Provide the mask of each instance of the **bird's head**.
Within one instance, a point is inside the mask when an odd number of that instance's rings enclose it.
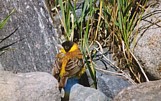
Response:
[[[78,49],[79,48],[77,44],[71,41],[66,41],[62,43],[63,49],[62,47],[61,52],[65,53],[74,51]]]

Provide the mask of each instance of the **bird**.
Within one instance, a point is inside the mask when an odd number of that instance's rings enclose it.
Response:
[[[67,101],[69,100],[69,96],[71,88],[74,84],[78,83],[85,86],[89,87],[90,86],[88,80],[87,74],[86,73],[86,69],[83,60],[83,56],[79,48],[78,44],[74,43],[76,42],[68,41],[66,41],[62,43],[62,48],[61,48],[59,53],[56,56],[56,57],[52,72],[53,72],[53,76],[58,80],[59,84],[59,89],[61,89],[63,88],[65,92],[65,95],[62,101]]]

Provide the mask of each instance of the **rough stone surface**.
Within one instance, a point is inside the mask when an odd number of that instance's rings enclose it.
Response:
[[[52,67],[52,65],[56,51],[57,39],[57,34],[52,26],[52,22],[45,5],[45,0],[0,0],[0,20],[1,20],[7,16],[11,10],[15,8],[16,12],[11,15],[11,17],[7,23],[7,25],[2,29],[4,30],[0,30],[0,39],[10,34],[15,29],[18,27],[18,29],[15,34],[10,37],[7,41],[3,42],[3,46],[16,41],[20,39],[25,38],[24,40],[12,46],[10,51],[7,51],[7,53],[3,54],[0,60],[5,70],[8,70],[16,72],[24,72],[43,71],[50,72]]]
[[[0,71],[3,71],[4,69],[1,63],[0,64]]]
[[[93,88],[85,87],[81,86],[83,85],[76,84],[72,87],[70,97],[69,96],[69,101],[110,101],[111,99],[106,97],[103,93]]]
[[[158,1],[158,3],[153,7],[155,8],[148,8],[144,15],[143,19],[140,24],[139,29],[140,27],[139,32],[140,30],[138,37],[136,47],[134,49],[134,54],[140,62],[147,73],[152,79],[160,79],[161,77],[161,43],[161,27],[160,29],[161,21],[160,23],[161,17],[161,12],[159,11],[161,8],[161,1],[159,0]],[[146,16],[151,15],[148,17]]]
[[[159,81],[152,81],[136,85],[131,86],[121,91],[114,99],[114,101],[160,101],[161,99],[161,80],[157,80]]]
[[[125,78],[117,76],[107,75],[103,74],[105,75],[102,75],[98,76],[98,80],[97,85],[99,90],[104,93],[107,97],[109,97],[113,99],[115,96],[116,95],[123,89],[131,85],[132,84],[128,82]]]
[[[22,73],[14,74],[10,72],[4,71],[0,71],[0,101],[60,101],[60,95],[58,87],[58,83],[55,78],[50,75],[50,74],[44,72],[40,72]]]

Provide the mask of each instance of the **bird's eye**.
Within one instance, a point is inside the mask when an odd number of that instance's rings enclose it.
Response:
[[[65,49],[68,49],[70,47],[66,46],[65,45]]]

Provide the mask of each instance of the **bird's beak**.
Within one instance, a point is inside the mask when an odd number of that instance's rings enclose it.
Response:
[[[63,45],[58,44],[57,46],[58,50],[62,53],[66,53],[63,47],[61,46]]]
[[[61,44],[58,44],[57,47],[59,50],[63,48]]]

